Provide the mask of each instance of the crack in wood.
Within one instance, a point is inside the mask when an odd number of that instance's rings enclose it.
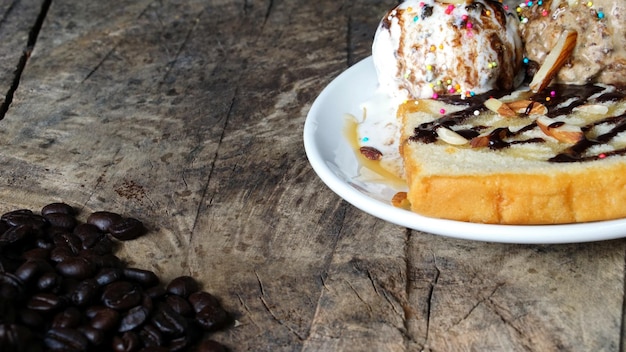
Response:
[[[437,261],[436,257],[434,253],[432,253],[433,260],[433,264],[435,271],[435,275],[433,279],[430,284],[430,287],[427,298],[427,305],[425,321],[426,319],[425,345],[428,344],[430,328],[431,319],[434,297],[434,292],[439,280],[441,272],[437,265]]]
[[[5,96],[5,100],[0,106],[0,121],[4,118],[13,100],[15,92],[17,91],[24,69],[35,45],[43,24],[43,22],[47,15],[50,6],[53,0],[43,0],[40,11],[29,33],[25,48],[18,62],[11,85]],[[13,8],[13,2],[7,13]]]

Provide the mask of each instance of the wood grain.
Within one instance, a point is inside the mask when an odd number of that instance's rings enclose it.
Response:
[[[124,244],[118,253],[132,265],[157,271],[165,281],[183,273],[195,276],[234,313],[238,325],[212,336],[236,351],[591,351],[622,350],[625,246],[624,240],[556,246],[511,245],[462,241],[409,230],[369,216],[340,199],[322,183],[309,166],[300,138],[307,111],[320,90],[342,71],[370,54],[372,37],[380,18],[395,1],[229,1],[225,0],[82,2],[74,0],[53,0],[6,117],[0,123],[0,211],[22,207],[36,209],[52,201],[64,201],[80,209],[82,218],[94,210],[111,210],[142,219],[151,230],[148,236]],[[20,2],[32,10],[15,15],[29,24],[34,22],[41,3]],[[0,53],[10,55],[21,42],[3,42]],[[16,57],[2,60],[5,74]],[[1,33],[2,37],[18,38],[19,34]]]

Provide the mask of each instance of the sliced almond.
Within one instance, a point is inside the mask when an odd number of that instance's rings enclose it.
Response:
[[[440,139],[449,144],[454,145],[463,145],[469,142],[467,139],[456,132],[448,128],[442,126],[438,128],[437,127],[436,132]]]
[[[573,107],[573,111],[576,111],[594,115],[603,115],[607,114],[609,109],[608,107],[604,105],[594,104],[584,104],[586,105],[581,105],[574,108]]]
[[[529,86],[532,91],[536,93],[548,86],[551,81],[568,59],[575,48],[578,34],[573,30],[567,30],[562,33],[554,47],[546,57],[543,63],[533,78]]]
[[[410,203],[407,197],[407,192],[397,192],[392,198],[391,202],[394,207],[401,208],[406,210],[410,210]]]
[[[470,144],[471,147],[474,148],[486,147],[489,146],[490,140],[489,136],[487,135],[481,135],[483,136],[478,136],[471,139]]]
[[[556,139],[561,142],[566,143],[573,144],[579,141],[584,138],[584,134],[579,126],[574,125],[565,123],[558,121],[554,121],[547,117],[544,116],[537,118],[536,122],[539,127],[543,133]]]
[[[484,105],[490,110],[497,113],[502,116],[507,117],[516,117],[517,115],[511,108],[501,101],[495,98],[490,98],[485,101]]]
[[[538,102],[527,100],[517,100],[519,101],[514,101],[506,104],[510,109],[519,114],[530,115],[543,115],[547,114],[548,110],[546,106]]]

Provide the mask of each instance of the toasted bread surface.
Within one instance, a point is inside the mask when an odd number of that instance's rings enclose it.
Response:
[[[570,87],[551,87],[536,96],[522,91],[497,100],[516,111],[516,116],[505,116],[484,107],[487,97],[458,105],[432,100],[406,101],[397,111],[402,121],[401,151],[409,190],[408,197],[413,211],[427,216],[480,223],[509,224],[552,224],[585,222],[614,219],[626,217],[626,131],[626,105],[623,94],[617,92],[611,87],[598,86],[582,94],[582,86],[575,95]]]

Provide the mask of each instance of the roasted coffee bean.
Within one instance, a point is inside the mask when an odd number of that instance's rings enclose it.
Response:
[[[134,268],[124,268],[123,271],[124,277],[129,280],[137,282],[144,287],[149,287],[157,285],[160,281],[158,277],[154,272],[146,270]]]
[[[76,225],[76,218],[70,214],[58,213],[51,213],[43,216],[48,222],[52,226],[56,227],[60,229],[73,229]]]
[[[28,261],[29,260],[46,260],[48,259],[50,254],[50,250],[45,248],[32,248],[22,253],[22,258]]]
[[[0,219],[5,222],[11,226],[18,226],[25,225],[36,229],[40,229],[44,227],[48,224],[44,217],[40,215],[34,214],[31,210],[25,209],[17,210],[3,214]]]
[[[213,331],[222,328],[228,324],[230,318],[225,310],[224,310],[216,297],[206,292],[200,291],[190,295],[189,300],[196,313],[195,318],[196,322],[206,331]]]
[[[142,343],[138,334],[131,331],[129,331],[122,334],[122,336],[113,336],[113,350],[116,352],[132,352],[137,351],[142,347]]]
[[[59,262],[56,266],[56,270],[63,275],[67,277],[76,279],[80,280],[85,279],[94,275],[96,271],[96,266],[92,262],[87,259],[83,257],[71,257]]]
[[[190,317],[194,315],[194,311],[191,305],[187,300],[180,296],[176,295],[168,295],[165,299],[165,303],[167,304],[175,311],[179,314],[185,317]]]
[[[145,230],[144,226],[142,222],[136,219],[132,218],[125,218],[112,224],[109,228],[109,233],[115,238],[121,241],[126,241],[138,238],[144,234]]]
[[[97,297],[99,293],[99,286],[95,279],[89,279],[79,282],[72,292],[70,296],[73,303],[80,307],[82,307],[92,303]]]
[[[150,324],[145,324],[139,332],[140,339],[146,347],[157,347],[163,345],[163,338],[161,333],[158,328]]]
[[[76,255],[69,247],[65,246],[56,246],[58,247],[53,247],[50,252],[50,260],[57,263],[63,262],[67,260],[76,256]]]
[[[122,279],[123,277],[122,269],[118,267],[104,267],[98,272],[94,278],[100,286],[105,286],[111,283]]]
[[[86,259],[93,264],[96,269],[108,267],[121,267],[122,263],[120,259],[116,256],[112,254],[107,254],[101,255],[92,249],[89,249],[81,251],[80,256]]]
[[[11,292],[15,292],[16,294],[20,294],[23,292],[24,288],[22,281],[14,274],[9,272],[0,272],[0,284],[7,289],[11,289]],[[11,298],[7,296],[3,296],[1,297]]]
[[[166,292],[165,287],[161,286],[162,285],[158,285],[149,288],[145,290],[145,294],[152,298],[153,299],[157,299],[165,296]]]
[[[10,351],[35,351],[39,348],[33,343],[32,334],[28,328],[15,324],[0,324],[0,347],[3,347],[3,351],[7,350]]]
[[[193,293],[197,292],[199,288],[197,281],[193,278],[189,276],[181,276],[174,279],[168,284],[166,289],[168,293],[177,295],[186,298]]]
[[[96,346],[100,346],[105,342],[106,336],[104,331],[85,325],[80,326],[76,329],[83,334],[91,343],[92,345]]]
[[[227,350],[225,346],[213,340],[207,339],[206,339],[202,341],[201,342],[194,351],[199,352],[227,352]]]
[[[37,248],[48,249],[46,250],[51,250],[54,248],[54,244],[51,238],[47,237],[39,237],[35,239],[35,245]]]
[[[129,309],[139,304],[142,299],[142,296],[139,287],[135,284],[125,281],[117,281],[105,286],[101,299],[104,305],[111,308],[121,310]]]
[[[79,331],[75,329],[65,328],[52,328],[45,334],[44,341],[45,345],[52,351],[85,351],[89,345],[88,339]]]
[[[122,216],[116,213],[105,211],[98,211],[93,213],[88,217],[86,222],[89,224],[94,225],[104,232],[108,232],[109,228],[112,224],[122,220]]]
[[[58,295],[50,293],[37,293],[32,295],[28,301],[26,306],[30,309],[43,312],[49,312],[54,311],[60,308],[64,305],[64,301]]]
[[[152,346],[148,347],[145,347],[139,350],[139,352],[168,352],[170,351],[169,348],[160,346]]]
[[[66,248],[70,249],[73,254],[78,254],[82,249],[82,243],[79,237],[71,233],[67,232],[62,232],[52,236],[52,238],[54,243],[57,247]]]
[[[68,307],[68,308],[60,312],[55,315],[52,321],[52,327],[57,328],[74,328],[78,326],[81,322],[82,318],[82,314],[78,308],[74,307]]]
[[[60,276],[55,272],[46,272],[41,275],[38,279],[36,285],[37,289],[44,292],[51,291],[59,286],[61,282]]]
[[[24,308],[19,311],[18,316],[18,321],[23,324],[30,327],[36,328],[42,327],[45,321],[42,315],[37,311],[28,308]]]
[[[176,338],[182,336],[188,325],[186,319],[175,311],[167,304],[160,303],[151,318],[152,324],[158,328],[163,334],[165,336]]]
[[[19,242],[26,239],[34,234],[34,230],[30,225],[26,224],[27,225],[18,225],[10,228],[6,231],[0,235],[0,244],[4,243],[11,244]]]
[[[58,202],[56,203],[51,203],[46,205],[42,208],[41,213],[44,217],[46,215],[59,213],[62,214],[74,215],[75,213],[73,207],[65,203]]]
[[[196,313],[195,318],[196,322],[206,331],[214,331],[222,328],[226,326],[229,322],[229,317],[225,310],[220,306],[207,305],[198,312]]]
[[[149,309],[143,306],[144,305],[139,305],[128,310],[123,316],[119,325],[118,332],[124,332],[129,331],[135,329],[140,326],[145,322],[146,322],[150,313]]]
[[[49,265],[47,261],[39,259],[34,259],[25,262],[19,267],[15,270],[15,276],[21,280],[25,285],[35,280],[42,274],[46,272],[53,272],[54,270],[50,264]]]
[[[100,330],[107,331],[111,330],[117,327],[120,320],[120,313],[113,309],[106,307],[92,307],[91,310],[86,311],[85,313],[90,319],[90,326]]]
[[[106,234],[93,224],[83,223],[76,226],[73,230],[73,234],[80,238],[84,246],[85,242],[94,243]]]

